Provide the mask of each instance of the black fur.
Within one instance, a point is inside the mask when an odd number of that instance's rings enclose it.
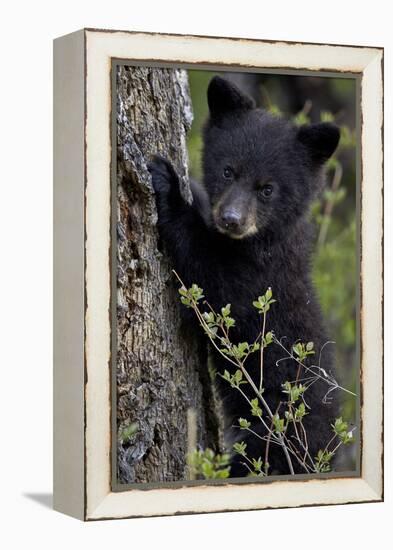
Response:
[[[210,115],[204,130],[203,185],[192,182],[194,205],[187,205],[180,195],[178,178],[170,162],[157,156],[149,166],[157,198],[159,230],[177,271],[187,286],[195,283],[202,287],[207,300],[216,310],[231,302],[236,325],[232,330],[232,340],[253,342],[261,329],[261,320],[251,303],[271,286],[275,300],[268,314],[267,330],[273,330],[289,350],[297,340],[304,342],[313,341],[317,353],[313,362],[318,362],[320,351],[328,339],[310,276],[310,261],[313,232],[308,219],[309,204],[323,186],[322,164],[334,151],[339,139],[339,130],[331,124],[298,127],[254,107],[253,102],[226,80],[215,76],[209,85],[208,96]],[[312,410],[305,420],[312,457],[328,442],[331,432],[330,424],[336,414],[336,406],[321,402],[329,387],[322,382],[317,382],[307,391],[306,400]],[[241,416],[253,421],[248,405],[238,392],[217,375],[217,382],[223,400],[227,426],[226,436],[228,445],[236,438],[246,440],[250,457],[264,457],[264,443],[255,437],[244,437],[245,433],[231,427]],[[274,412],[284,397],[281,385],[284,381],[296,379],[297,364],[290,360],[275,363],[286,354],[275,344],[271,344],[265,352],[264,371],[264,396]],[[289,474],[287,462],[280,447],[271,443],[269,455],[270,473]],[[255,382],[259,383],[259,353],[248,359],[247,367]],[[327,345],[321,356],[321,367],[333,375],[333,359]],[[247,475],[247,471],[234,456],[231,477]],[[218,372],[229,369],[230,365],[217,354],[214,362]],[[252,427],[261,432],[260,421]],[[244,385],[250,397],[255,397],[248,387]],[[295,471],[301,472],[294,459]]]

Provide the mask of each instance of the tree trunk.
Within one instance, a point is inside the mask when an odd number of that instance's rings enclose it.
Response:
[[[181,327],[179,301],[170,263],[164,252],[160,251],[156,225],[157,217],[154,193],[146,164],[153,154],[159,153],[171,160],[181,178],[183,195],[189,200],[190,192],[187,176],[186,132],[193,120],[186,73],[180,70],[133,67],[119,67],[117,77],[117,136],[118,140],[117,187],[117,369],[118,481],[122,483],[187,480],[186,457],[189,436],[187,418],[189,409],[196,411],[197,444],[217,448],[218,430],[206,361],[206,352],[196,339],[188,336]]]

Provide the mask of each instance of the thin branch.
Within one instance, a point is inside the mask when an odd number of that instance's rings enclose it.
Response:
[[[330,386],[332,386],[328,393],[329,393],[335,389],[339,389],[343,391],[356,397],[355,393],[339,385],[335,379],[325,371],[322,367],[315,365],[308,366],[303,363],[296,357],[284,346],[280,340],[273,336],[274,342],[277,344],[286,352],[288,356],[281,359],[276,362],[276,366],[280,362],[284,360],[294,360],[308,372],[312,374],[320,379],[324,381]],[[314,369],[318,369],[318,371],[322,372],[323,376],[314,370]]]
[[[266,324],[266,311],[264,311],[263,316],[263,324],[261,338],[260,359],[260,378],[259,391],[262,392],[263,384],[263,372],[264,352],[264,340]]]

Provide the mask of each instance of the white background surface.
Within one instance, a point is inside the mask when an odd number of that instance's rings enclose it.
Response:
[[[392,201],[392,32],[389,2],[381,0],[370,2],[343,1],[309,2],[302,0],[219,2],[196,0],[187,1],[113,0],[109,2],[64,0],[17,2],[2,5],[0,41],[1,45],[0,128],[1,150],[0,175],[1,268],[0,393],[1,443],[0,545],[4,548],[116,548],[208,548],[243,549],[289,547],[320,550],[350,547],[354,549],[390,548],[392,544],[392,377],[391,370],[392,308]],[[385,46],[385,186],[386,236],[385,269],[386,309],[385,328],[386,448],[386,499],[384,504],[358,505],[131,520],[82,523],[51,511],[52,471],[51,403],[52,383],[51,319],[52,315],[52,147],[52,39],[83,27],[89,27],[349,44]]]

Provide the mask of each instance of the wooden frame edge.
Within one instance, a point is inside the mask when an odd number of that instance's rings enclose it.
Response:
[[[85,142],[85,74],[84,53],[85,31],[78,31],[54,41],[54,201],[53,205],[54,221],[54,396],[53,400],[54,440],[53,450],[54,454],[53,482],[54,488],[54,509],[80,519],[85,519],[85,505],[84,390],[84,295],[85,291],[84,256],[85,249],[84,224]]]
[[[67,499],[55,497],[55,508],[59,510],[82,519],[89,520],[129,517],[137,517],[163,515],[170,515],[180,513],[194,513],[213,512],[252,509],[275,508],[298,506],[305,506],[329,504],[340,504],[356,502],[374,502],[383,500],[383,464],[377,467],[377,471],[371,472],[371,466],[366,463],[361,478],[339,480],[340,484],[344,483],[353,492],[352,501],[349,495],[347,502],[340,502],[341,497],[330,502],[326,502],[326,494],[324,490],[320,499],[303,503],[286,505],[278,502],[271,503],[261,501],[258,505],[253,504],[245,508],[228,508],[223,505],[219,508],[209,509],[202,510],[196,499],[197,492],[203,490],[203,502],[206,502],[206,489],[214,492],[216,488],[201,486],[191,488],[187,487],[179,489],[168,489],[164,488],[145,492],[131,490],[126,492],[130,494],[138,492],[138,497],[147,502],[146,497],[140,495],[150,495],[150,500],[160,495],[166,500],[171,498],[168,492],[175,491],[179,497],[182,492],[182,498],[189,497],[190,507],[194,502],[194,511],[190,508],[176,509],[172,507],[170,512],[162,508],[161,512],[149,503],[150,511],[143,512],[143,506],[136,510],[128,507],[128,511],[121,508],[115,501],[121,493],[112,493],[107,479],[100,470],[101,466],[105,467],[105,460],[110,472],[108,446],[110,442],[110,435],[101,434],[98,439],[94,439],[90,423],[97,425],[102,421],[104,426],[110,427],[110,420],[104,408],[97,411],[97,407],[93,408],[91,399],[97,394],[96,373],[92,366],[100,365],[101,375],[108,357],[104,352],[104,360],[101,355],[104,349],[97,350],[93,344],[101,338],[106,338],[110,330],[109,321],[109,313],[102,326],[90,333],[91,325],[98,316],[103,314],[102,306],[106,302],[107,296],[105,291],[105,296],[100,295],[99,303],[95,303],[94,294],[90,295],[90,291],[97,283],[97,268],[106,269],[109,265],[109,261],[105,263],[105,251],[108,244],[106,236],[104,240],[104,254],[100,258],[98,262],[94,262],[94,255],[101,249],[102,243],[99,236],[95,231],[97,222],[100,218],[107,216],[109,225],[108,194],[104,189],[106,176],[102,177],[102,166],[105,174],[110,165],[110,156],[107,164],[107,151],[103,144],[108,135],[110,125],[108,120],[104,120],[110,107],[110,102],[106,101],[107,93],[107,84],[102,90],[102,96],[99,101],[102,108],[100,117],[99,110],[95,111],[90,104],[89,88],[97,90],[97,82],[94,78],[95,71],[109,80],[110,76],[110,60],[114,57],[123,58],[126,50],[129,58],[133,56],[137,59],[150,59],[149,52],[152,59],[160,60],[157,54],[160,50],[157,45],[162,43],[162,39],[171,39],[171,45],[170,52],[173,58],[166,56],[169,62],[175,64],[178,60],[173,53],[182,45],[183,57],[190,57],[181,61],[183,62],[196,63],[195,57],[190,56],[192,42],[197,39],[198,45],[198,55],[203,57],[197,62],[207,63],[203,58],[204,53],[200,47],[204,40],[209,46],[214,39],[216,45],[222,40],[227,47],[229,41],[239,49],[245,44],[255,46],[259,44],[264,46],[268,45],[276,47],[288,45],[291,49],[293,56],[294,48],[298,53],[294,55],[304,55],[310,61],[314,56],[319,59],[322,52],[326,54],[326,58],[324,62],[324,68],[318,68],[320,64],[317,59],[313,61],[311,70],[315,71],[326,70],[330,67],[333,71],[331,52],[328,56],[327,48],[335,48],[335,54],[356,50],[355,60],[352,72],[362,73],[363,84],[375,79],[374,84],[378,85],[374,90],[381,101],[376,107],[377,119],[381,123],[374,132],[370,134],[370,121],[362,119],[362,146],[368,147],[368,139],[373,135],[374,146],[376,141],[381,143],[381,160],[383,160],[381,131],[383,131],[383,83],[382,79],[383,49],[377,48],[333,45],[332,46],[300,43],[277,42],[258,40],[210,37],[194,37],[178,35],[171,35],[138,33],[128,33],[124,31],[106,31],[86,29],[73,34],[79,35],[79,46],[83,52],[83,81],[86,86],[83,90],[83,95],[86,91],[86,109],[79,113],[80,119],[83,119],[83,139],[86,135],[86,157],[84,159],[86,171],[83,176],[83,184],[86,183],[86,218],[80,218],[80,211],[78,220],[83,219],[85,223],[83,235],[83,239],[86,244],[86,304],[85,327],[86,331],[83,349],[86,354],[86,378],[83,374],[85,393],[85,401],[81,402],[85,409],[82,415],[78,417],[78,422],[83,424],[83,432],[86,424],[86,430],[83,448],[84,455],[85,471],[78,473],[79,479],[83,487],[83,497],[82,499],[79,488],[76,492],[78,495],[72,506],[68,506]],[[382,435],[383,426],[382,405],[377,408],[377,419],[370,428],[371,432],[367,436],[377,443],[374,458],[383,457],[383,444]],[[304,488],[309,487],[317,482],[321,483],[319,490],[338,480],[311,480],[306,482],[300,481],[276,481],[273,485],[288,488],[288,484],[303,484]],[[374,308],[375,324],[374,328],[378,328],[382,315],[383,283],[382,278],[378,287],[379,306]],[[95,181],[95,190],[105,194],[103,201],[97,203],[97,198],[92,195],[89,185],[91,181]],[[381,220],[383,205],[383,195],[377,205],[374,212],[377,225]],[[143,41],[150,41],[151,47],[144,50],[143,57],[141,57],[140,43],[135,43],[135,37]],[[55,415],[55,428],[64,428],[64,419],[59,423],[59,404],[56,404],[57,411]],[[383,364],[382,348],[383,342],[383,333],[377,343],[378,349],[378,357]],[[95,129],[94,135],[99,135],[98,144],[89,139],[89,125]],[[98,405],[103,405],[105,401],[110,407],[110,399],[102,401],[102,396],[107,391],[108,387],[105,382],[101,389],[103,392]],[[119,37],[121,42],[119,47],[110,44],[107,37]],[[375,395],[381,395],[383,380],[382,370],[379,369],[378,375],[382,386],[374,391]],[[64,180],[59,177],[55,166],[55,187],[64,184]],[[381,188],[381,195],[383,191],[383,180],[382,167],[380,164],[378,178]],[[55,444],[55,462],[61,463],[59,456],[59,444],[58,440]],[[59,495],[59,476],[55,474],[55,495]],[[347,71],[350,65],[345,65],[341,54],[340,59],[340,70]],[[252,492],[256,484],[252,484],[242,487],[243,491]],[[93,166],[97,160],[96,151],[101,151],[102,157],[97,165]],[[263,51],[259,51],[259,59],[262,60],[267,50],[261,47]],[[225,66],[239,64],[240,53],[233,63],[229,62]],[[378,275],[381,268],[381,263],[377,263],[376,272],[373,276]],[[55,397],[59,392],[59,384],[55,380]],[[369,161],[378,170],[378,159]],[[58,369],[63,370],[65,365],[58,362],[59,368],[55,368],[55,376]],[[55,63],[59,64],[60,56],[55,54]],[[215,64],[219,59],[217,57],[207,62]],[[254,65],[244,62],[243,65],[251,69]],[[377,433],[379,418],[381,421],[380,434]],[[291,66],[295,70],[301,70],[302,66]],[[78,426],[76,431],[80,435],[82,426]],[[94,420],[93,414],[95,410],[99,417]],[[79,244],[80,233],[74,243]],[[358,492],[361,488],[363,492],[363,499]],[[55,125],[55,134],[59,131],[59,127]],[[78,415],[80,415],[80,402],[78,402]],[[380,227],[381,240],[383,236],[382,226]],[[83,36],[83,47],[80,43],[81,36]],[[75,35],[67,35],[63,40]],[[76,192],[80,196],[80,186]],[[54,242],[62,244],[61,239]],[[369,372],[367,364],[364,371]],[[366,143],[363,143],[364,136],[366,136]],[[71,150],[72,155],[72,145],[68,144]],[[339,53],[336,48],[342,48]],[[265,66],[261,60],[260,66]],[[383,258],[381,253],[380,258],[382,263]],[[88,264],[92,259],[94,264]],[[59,324],[55,332],[59,331]],[[186,38],[187,45],[183,44]],[[365,97],[362,93],[362,102]],[[104,136],[104,141],[99,140]],[[300,491],[300,485],[296,486]],[[234,489],[237,492],[239,486]],[[95,460],[100,456],[98,462]],[[380,435],[378,444],[377,438]],[[367,80],[368,76],[372,80]],[[366,412],[366,417],[370,415]],[[83,270],[83,279],[85,274]],[[85,305],[85,296],[83,301]],[[92,53],[93,57],[89,58]]]

